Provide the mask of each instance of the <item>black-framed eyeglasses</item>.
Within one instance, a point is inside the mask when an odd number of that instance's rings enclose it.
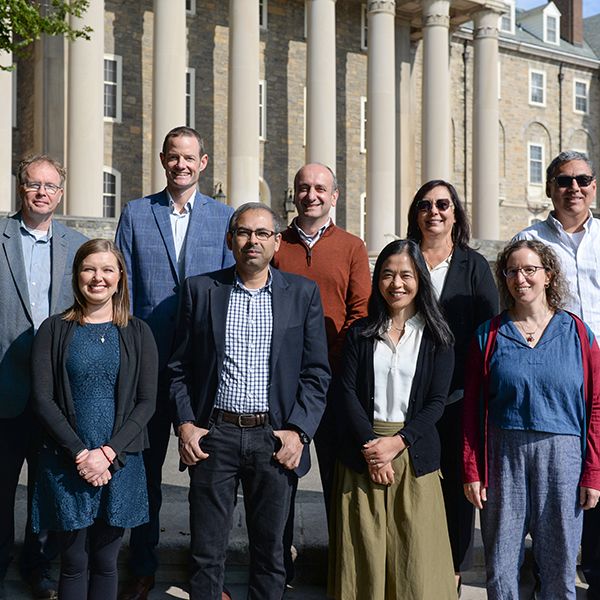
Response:
[[[577,182],[578,188],[587,187],[594,181],[595,177],[591,175],[587,175],[583,174],[574,176],[564,174],[554,177],[553,179],[560,188],[566,188],[571,187],[573,179]]]
[[[423,212],[430,212],[435,204],[438,211],[443,212],[449,209],[452,204],[451,200],[447,199],[438,199],[434,201],[425,199],[417,201],[416,207],[418,211]]]
[[[523,274],[524,277],[529,278],[534,277],[538,270],[545,270],[545,267],[541,266],[527,265],[520,268],[508,268],[503,270],[504,276],[509,279],[515,278],[519,272]]]
[[[62,189],[62,187],[51,183],[31,182],[25,182],[24,187],[26,191],[32,191],[39,192],[43,186],[45,190],[49,195],[55,195],[58,191]]]
[[[267,241],[277,233],[273,231],[266,229],[262,229],[252,230],[245,228],[239,227],[241,228],[236,228],[233,232],[236,237],[249,240],[252,236],[253,233],[259,241]]]

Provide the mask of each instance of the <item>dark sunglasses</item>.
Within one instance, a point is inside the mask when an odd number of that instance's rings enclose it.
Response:
[[[553,178],[553,179],[560,188],[566,188],[571,187],[573,179],[577,182],[578,187],[587,187],[591,184],[594,179],[594,176],[581,174],[583,175],[572,176],[568,175],[560,175]]]
[[[434,204],[438,211],[443,212],[449,209],[452,203],[449,199],[438,199],[434,201],[423,199],[416,202],[416,207],[418,211],[426,212],[430,212],[432,209]]]

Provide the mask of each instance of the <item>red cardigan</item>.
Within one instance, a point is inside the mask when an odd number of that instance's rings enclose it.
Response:
[[[498,315],[478,328],[472,341],[466,365],[465,390],[463,409],[463,483],[482,482],[485,488],[488,484],[487,445],[490,360],[495,348],[495,342],[502,315]],[[595,339],[590,340],[587,327],[577,316],[570,314],[575,321],[582,351],[584,378],[584,394],[586,406],[586,419],[587,429],[584,461],[580,485],[586,487],[600,490],[600,350]]]

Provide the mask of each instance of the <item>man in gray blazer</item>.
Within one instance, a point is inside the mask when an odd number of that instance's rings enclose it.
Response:
[[[63,196],[65,169],[50,156],[38,155],[21,161],[17,176],[22,209],[16,214],[0,221],[0,458],[0,598],[4,598],[3,581],[10,561],[14,538],[14,516],[15,494],[22,465],[28,459],[29,481],[32,481],[31,459],[33,455],[32,446],[37,438],[38,426],[28,407],[30,391],[30,356],[33,337],[41,322],[52,314],[60,312],[72,304],[71,269],[75,252],[86,239],[83,235],[53,220],[53,215]],[[21,562],[21,571],[36,598],[57,598],[56,585],[48,576],[50,546],[47,532],[33,535],[28,522]]]
[[[154,585],[154,575],[158,566],[155,550],[159,540],[159,513],[162,500],[161,489],[162,469],[168,445],[171,421],[165,367],[172,351],[180,288],[187,277],[221,269],[233,265],[233,259],[226,243],[226,234],[233,209],[197,191],[200,174],[207,166],[208,160],[203,141],[198,132],[188,127],[177,127],[166,135],[160,156],[166,177],[166,189],[158,193],[129,202],[123,209],[116,234],[116,243],[124,254],[128,273],[133,314],[147,322],[153,331],[159,351],[159,387],[156,411],[148,427],[150,448],[144,452],[149,498],[150,522],[132,530],[130,541],[130,563],[133,579],[120,596],[120,600],[145,600]]]

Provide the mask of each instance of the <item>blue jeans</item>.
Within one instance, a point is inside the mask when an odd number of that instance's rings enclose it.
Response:
[[[236,425],[222,422],[219,417],[201,441],[201,448],[210,456],[190,469],[190,508],[192,564],[190,586],[190,600],[220,600],[223,587],[226,554],[238,484],[242,483],[250,552],[250,573],[248,595],[249,600],[281,600],[285,587],[285,572],[283,554],[283,531],[288,514],[293,486],[298,479],[294,473],[285,469],[274,460],[273,455],[280,441],[274,436],[272,427],[267,424],[251,428],[241,428]]]

